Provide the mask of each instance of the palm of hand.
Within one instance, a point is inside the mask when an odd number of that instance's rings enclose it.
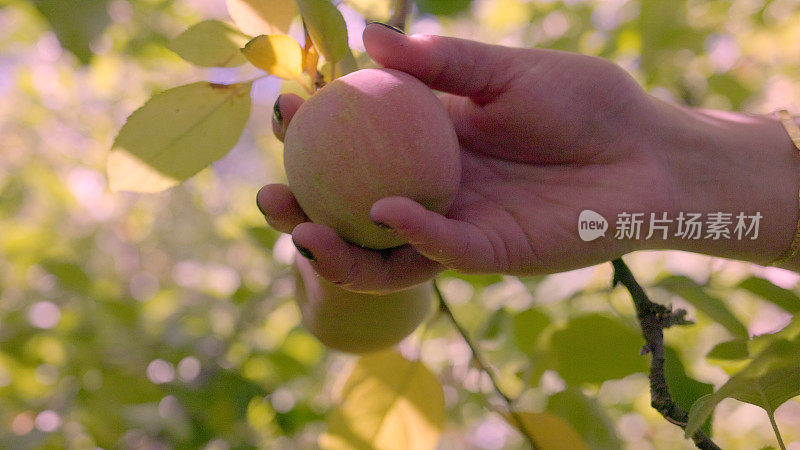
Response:
[[[483,105],[469,98],[443,94],[442,99],[450,112],[464,148],[462,162],[464,167],[461,189],[448,217],[469,224],[466,241],[458,253],[440,261],[446,266],[466,271],[514,273],[552,272],[608,260],[625,252],[625,243],[620,241],[601,247],[581,242],[577,232],[577,218],[582,209],[593,209],[610,218],[626,206],[639,211],[648,211],[657,203],[650,192],[625,191],[620,181],[629,186],[647,185],[660,178],[657,161],[643,153],[640,143],[630,140],[630,133],[620,133],[620,128],[642,116],[650,104],[645,94],[622,69],[604,60],[580,55],[552,52],[559,63],[549,66],[524,61],[524,53],[514,61],[526,70],[521,74],[508,69],[508,82]],[[584,247],[584,251],[567,254],[564,249]]]
[[[574,268],[576,264],[588,265],[612,259],[626,252],[626,242],[618,240],[603,242],[581,242],[577,230],[579,212],[584,209],[592,209],[610,220],[626,205],[632,211],[648,210],[653,199],[648,193],[621,190],[619,179],[639,186],[658,178],[658,166],[631,162],[579,166],[526,164],[480,154],[469,150],[462,150],[463,175],[458,195],[447,217],[461,223],[453,237],[461,243],[457,252],[445,252],[449,256],[437,260],[445,266],[467,272],[494,272],[516,274],[549,273]],[[435,257],[435,249],[425,249],[428,254]],[[583,248],[579,253],[570,249]]]

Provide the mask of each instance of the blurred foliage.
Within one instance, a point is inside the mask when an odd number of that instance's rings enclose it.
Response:
[[[50,24],[62,46],[72,52],[83,64],[87,64],[92,57],[91,43],[101,35],[110,21],[108,13],[108,0],[86,0],[78,2],[66,2],[58,0],[31,0],[36,8]]]
[[[414,0],[421,14],[431,14],[441,16],[451,16],[469,9],[473,0]]]
[[[254,204],[255,191],[264,183],[282,180],[280,147],[267,124],[278,91],[304,92],[298,83],[269,77],[252,84],[253,109],[241,140],[231,153],[180,186],[154,195],[110,194],[104,173],[108,151],[124,119],[156,92],[198,80],[229,84],[253,79],[256,68],[193,68],[170,50],[170,41],[201,20],[230,21],[227,2],[219,0],[5,0],[0,3],[0,419],[0,448],[314,448],[320,436],[342,435],[335,418],[359,413],[344,400],[358,393],[352,372],[388,379],[369,362],[326,350],[300,326],[300,315],[292,299],[291,242],[265,226]],[[691,105],[762,112],[800,104],[800,3],[796,0],[417,0],[419,13],[410,24],[411,31],[440,33],[517,46],[537,46],[598,55],[618,62],[654,96]],[[693,448],[680,431],[650,409],[646,373],[632,307],[626,293],[609,288],[611,269],[605,265],[565,274],[525,278],[445,274],[441,285],[454,311],[496,370],[500,384],[527,414],[575,430],[590,448]],[[747,338],[781,329],[798,310],[797,276],[780,270],[678,253],[644,253],[630,256],[629,264],[658,301],[688,307],[697,325],[667,331],[669,380],[684,409],[699,399],[692,425],[702,425],[707,409],[722,398],[710,386],[768,410],[794,395],[795,326],[774,337]],[[484,407],[492,391],[481,373],[469,364],[469,350],[447,322],[435,319],[392,353],[386,367],[426,367],[441,385],[444,418],[440,448],[524,448],[524,441],[503,416]],[[764,411],[728,398],[705,425],[723,448],[760,448],[776,443]],[[343,0],[338,6],[348,25],[355,61],[365,61],[355,37],[365,20],[387,18],[386,0]],[[800,404],[794,398],[773,412],[786,442],[800,441]],[[296,19],[286,30],[302,43],[302,28]],[[432,390],[429,375],[412,378]],[[381,382],[363,385],[380,390]],[[253,1],[237,0],[242,9]]]

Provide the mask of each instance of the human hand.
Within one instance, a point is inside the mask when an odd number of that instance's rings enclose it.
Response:
[[[409,199],[394,197],[375,202],[370,218],[387,225],[411,245],[377,252],[346,243],[328,228],[308,221],[286,186],[268,185],[259,192],[259,206],[271,224],[281,231],[292,233],[295,244],[313,255],[313,266],[320,275],[349,289],[367,291],[391,290],[421,282],[447,267],[461,271],[524,274],[556,272],[609,260],[633,249],[630,243],[609,235],[591,242],[581,242],[577,232],[577,218],[582,209],[591,209],[608,218],[623,210],[648,211],[663,210],[671,197],[659,155],[650,152],[642,131],[654,108],[653,102],[626,72],[612,63],[598,58],[549,50],[508,48],[437,36],[405,36],[375,24],[368,26],[363,36],[368,53],[380,64],[412,74],[436,90],[447,92],[440,96],[452,118],[462,147],[463,174],[458,196],[447,217],[429,211]],[[275,127],[280,137],[301,103],[300,97],[284,95],[279,103],[282,122]]]
[[[300,251],[311,257],[313,268],[323,277],[353,291],[382,292],[419,283],[448,267],[462,272],[502,273],[523,275],[556,272],[604,262],[641,247],[640,241],[614,238],[612,223],[605,236],[590,242],[581,241],[576,227],[581,210],[591,209],[610,219],[623,211],[648,213],[675,210],[674,184],[662,146],[657,145],[656,121],[664,117],[658,102],[646,94],[624,70],[609,61],[584,55],[541,49],[516,49],[436,36],[406,36],[379,25],[369,25],[364,33],[364,43],[371,57],[383,66],[405,71],[439,92],[454,124],[462,149],[462,180],[456,200],[447,216],[439,215],[406,198],[389,197],[373,204],[371,218],[390,227],[410,245],[377,252],[344,242],[330,228],[309,222],[286,185],[267,185],[258,193],[258,204],[271,226],[291,234]],[[282,121],[273,125],[280,138],[303,100],[286,94],[278,101]]]

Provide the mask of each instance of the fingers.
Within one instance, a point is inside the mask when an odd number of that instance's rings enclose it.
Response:
[[[447,93],[439,93],[438,97],[450,117],[459,140],[462,147],[480,152],[486,152],[487,142],[492,142],[491,136],[487,136],[487,127],[493,135],[497,135],[496,128],[486,126],[483,124],[492,124],[492,118],[490,113],[483,107],[475,103],[472,99]]]
[[[513,68],[519,66],[519,56],[523,50],[485,44],[467,40],[430,35],[417,35],[407,36],[377,24],[369,24],[362,35],[367,52],[374,60],[385,67],[404,71],[418,78],[434,89],[472,98],[480,103],[489,101],[503,91],[515,75]]]
[[[309,222],[298,225],[292,233],[292,239],[301,254],[310,261],[315,271],[324,278],[348,290],[379,294],[406,288],[430,279],[444,269],[441,265],[420,255],[411,247],[407,245],[391,249],[378,251],[364,248],[344,242],[331,228]]]
[[[270,226],[283,233],[290,233],[298,224],[309,221],[309,219],[302,210],[288,186],[280,184],[271,184],[265,186],[260,189],[257,195],[257,204],[259,209],[265,217]]]
[[[278,96],[274,105],[272,120],[272,128],[276,137],[282,142],[285,136],[286,130],[292,118],[304,101],[303,98],[295,94],[283,94]]]
[[[447,267],[464,272],[484,272],[489,267],[494,267],[495,252],[488,237],[475,225],[465,222],[451,219],[427,209],[418,203],[403,197],[390,197],[379,200],[372,206],[370,216],[373,221],[384,224],[389,227],[398,235],[406,240],[420,254]]]

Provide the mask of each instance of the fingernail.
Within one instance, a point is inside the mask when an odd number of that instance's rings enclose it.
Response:
[[[279,125],[282,125],[283,118],[280,109],[280,100],[281,96],[279,95],[276,100],[274,104],[273,111],[273,116]]]
[[[311,251],[304,247],[300,246],[295,243],[295,246],[298,252],[305,258],[311,261],[316,261],[316,259]]]
[[[394,229],[385,223],[376,221],[375,224],[377,226],[383,230],[386,231],[390,232],[394,232]]]
[[[375,24],[380,25],[396,32],[405,35],[405,32],[399,28],[396,27],[385,23],[374,21],[375,22],[370,22],[370,24]]]
[[[266,217],[266,213],[264,211],[261,207],[260,203],[258,201],[258,194],[257,192],[256,204],[258,209],[261,213],[263,215]]]

